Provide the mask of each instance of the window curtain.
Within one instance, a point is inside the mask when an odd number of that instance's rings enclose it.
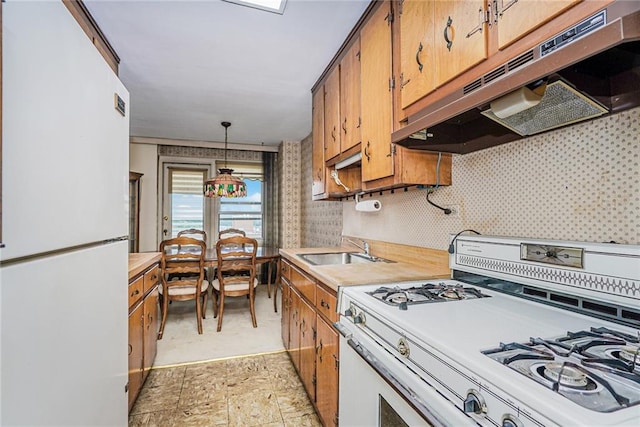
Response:
[[[278,207],[279,193],[278,170],[277,164],[278,156],[278,152],[263,152],[264,193],[263,196],[263,229],[264,246],[279,247],[279,243],[278,238],[279,234]],[[264,284],[267,279],[267,269],[265,268],[262,273],[262,278]],[[275,269],[273,269],[271,283],[275,283]]]

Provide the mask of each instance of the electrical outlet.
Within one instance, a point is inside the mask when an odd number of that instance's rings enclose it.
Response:
[[[460,206],[458,205],[453,205],[448,207],[452,212],[451,213],[449,216],[452,217],[459,217],[460,215]]]

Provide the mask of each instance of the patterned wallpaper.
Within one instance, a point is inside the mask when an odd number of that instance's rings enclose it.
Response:
[[[453,156],[452,186],[438,188],[429,199],[442,206],[453,208],[457,213],[447,216],[427,203],[425,190],[415,189],[363,196],[365,201],[373,197],[381,201],[383,210],[373,213],[356,212],[354,199],[342,202],[342,222],[332,206],[335,202],[311,202],[310,191],[310,137],[302,142],[302,168],[303,174],[302,225],[304,246],[323,246],[331,243],[340,222],[345,234],[410,245],[440,249],[448,248],[448,235],[470,227],[484,234],[585,241],[615,241],[621,243],[640,244],[640,107],[625,112],[473,153]]]
[[[301,172],[300,153],[300,142],[284,141],[280,146],[278,157],[280,161],[278,162],[280,186],[279,213],[280,217],[279,237],[278,241],[281,248],[288,248],[301,247],[301,193],[300,176]]]
[[[158,145],[158,155],[162,156],[183,157],[209,158],[224,159],[225,155],[225,150],[221,148],[210,148],[168,145]],[[250,151],[227,149],[227,160],[234,160],[262,162],[262,153],[258,151]]]
[[[312,202],[312,177],[311,173],[312,151],[312,135],[310,135],[301,142],[301,164],[305,166],[301,168],[301,175],[300,180],[302,189],[301,194],[302,199],[301,204],[301,216],[303,219],[301,226],[302,235],[301,238],[301,246],[306,247],[335,246],[339,244],[340,237],[342,230],[342,219],[343,209],[341,201],[334,201]]]

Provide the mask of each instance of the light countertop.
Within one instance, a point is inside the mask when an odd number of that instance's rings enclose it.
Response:
[[[324,283],[331,288],[337,291],[338,287],[378,283],[385,283],[436,278],[446,278],[450,277],[449,269],[434,269],[400,261],[392,263],[380,262],[331,265],[312,265],[296,255],[305,254],[337,252],[359,252],[352,247],[343,247],[301,248],[280,249],[280,255],[296,266]]]
[[[129,259],[128,263],[129,267],[129,272],[128,276],[129,280],[130,280],[145,270],[150,266],[159,261],[161,257],[161,252],[147,252],[145,253],[129,253]]]

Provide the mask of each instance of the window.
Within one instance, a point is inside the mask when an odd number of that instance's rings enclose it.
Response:
[[[256,163],[250,163],[246,164],[238,163],[229,163],[228,167],[234,170],[234,175],[244,180],[247,185],[247,197],[239,198],[220,198],[219,212],[218,217],[218,229],[222,230],[230,228],[240,229],[244,231],[248,237],[254,238],[260,241],[263,239],[263,206],[262,202],[263,186],[263,171],[262,164]]]
[[[176,237],[179,231],[192,228],[205,230],[204,217],[205,217],[204,206],[203,183],[206,178],[207,170],[191,169],[183,169],[169,168],[169,188],[168,188],[170,207],[171,231],[171,237]]]

